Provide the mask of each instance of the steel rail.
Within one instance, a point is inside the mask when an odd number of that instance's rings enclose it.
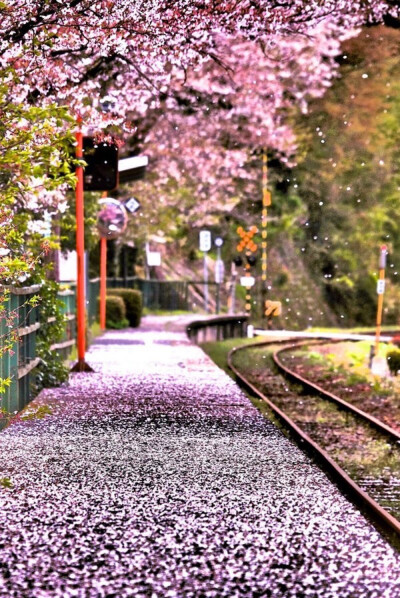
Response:
[[[260,342],[250,344],[232,349],[228,354],[227,360],[228,366],[232,371],[240,382],[256,396],[265,402],[270,408],[285,424],[298,440],[312,452],[324,465],[333,477],[349,494],[358,505],[364,507],[379,524],[394,533],[400,538],[400,522],[381,506],[354,482],[346,472],[330,457],[328,453],[307,435],[299,426],[268,398],[237,369],[233,364],[233,355],[238,352],[248,349],[276,343],[272,341],[260,343]]]
[[[321,387],[293,371],[280,361],[279,355],[284,352],[300,346],[310,344],[306,341],[301,341],[295,345],[294,344],[286,345],[274,352],[272,357],[275,364],[284,375],[300,383],[305,387],[323,398],[331,401],[337,404],[361,418],[365,420],[376,429],[389,436],[396,441],[400,441],[400,433],[376,418]]]

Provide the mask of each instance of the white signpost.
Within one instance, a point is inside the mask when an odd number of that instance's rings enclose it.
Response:
[[[211,232],[207,230],[202,230],[199,234],[199,247],[200,251],[204,252],[203,274],[204,284],[204,299],[205,311],[208,312],[208,281],[207,258],[207,253],[211,248]]]
[[[224,279],[224,263],[222,259],[217,259],[215,263],[215,282],[218,284],[222,284]]]
[[[200,251],[204,252],[208,252],[211,248],[211,232],[207,230],[201,230],[199,236],[199,245]]]
[[[161,265],[161,253],[159,252],[152,251],[148,251],[146,255],[147,255],[147,265],[152,267]]]
[[[224,278],[224,263],[221,257],[221,248],[224,242],[221,237],[215,237],[214,243],[217,248],[217,259],[215,265],[215,271],[216,293],[216,314],[219,314],[220,308],[220,286],[223,282]]]

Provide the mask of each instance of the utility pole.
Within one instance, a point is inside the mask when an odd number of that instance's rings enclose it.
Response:
[[[265,314],[265,303],[267,295],[267,226],[268,208],[271,204],[271,195],[268,189],[268,177],[267,154],[266,150],[263,148],[262,155],[262,207],[261,230],[261,248],[262,252],[261,257],[261,296],[262,318]]]

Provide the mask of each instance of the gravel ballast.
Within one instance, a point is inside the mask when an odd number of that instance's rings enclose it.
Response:
[[[400,598],[400,556],[306,455],[252,406],[242,391],[195,346],[189,343],[176,320],[165,330],[163,318],[146,317],[140,329],[108,332],[89,349],[86,359],[96,372],[71,375],[69,385],[44,391],[28,408],[33,414],[39,405],[48,404],[53,412],[42,419],[15,420],[0,436],[0,477],[10,479],[12,488],[0,487],[0,596],[13,598],[72,597],[168,597],[197,598],[243,597]]]

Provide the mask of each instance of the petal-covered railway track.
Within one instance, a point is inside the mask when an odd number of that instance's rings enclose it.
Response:
[[[306,343],[298,339],[295,343],[260,342],[233,349],[228,356],[228,365],[238,378],[252,394],[261,399],[303,446],[310,450],[347,493],[381,525],[392,532],[400,539],[400,434],[378,419],[292,371],[285,362],[285,354]]]

